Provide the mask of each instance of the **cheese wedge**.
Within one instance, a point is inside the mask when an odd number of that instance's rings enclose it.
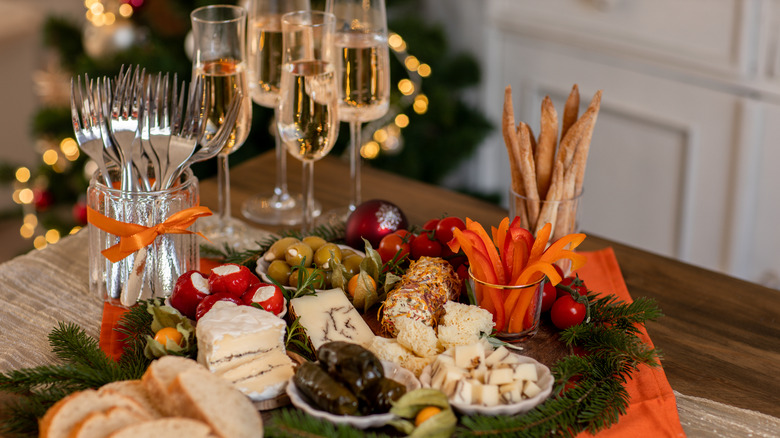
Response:
[[[317,292],[316,295],[308,295],[291,300],[291,306],[294,314],[299,318],[299,322],[304,328],[315,349],[327,342],[334,341],[344,341],[356,343],[366,348],[370,347],[374,339],[374,335],[372,331],[341,289],[332,289],[330,290]]]

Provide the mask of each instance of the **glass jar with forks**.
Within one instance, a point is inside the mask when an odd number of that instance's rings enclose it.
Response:
[[[128,68],[113,81],[105,77],[95,82],[86,80],[86,88],[82,88],[81,79],[73,83],[71,95],[72,120],[77,140],[82,150],[98,163],[98,170],[92,177],[87,195],[89,229],[90,289],[115,305],[131,306],[138,300],[169,295],[178,276],[188,270],[198,268],[199,256],[195,225],[196,220],[211,214],[207,208],[199,206],[198,181],[188,168],[192,163],[211,158],[220,151],[238,117],[241,95],[231,100],[222,126],[210,140],[197,149],[208,115],[201,110],[209,96],[208,87],[196,79],[189,89],[183,84],[179,92],[176,77],[170,85],[167,75],[147,76],[143,70]]]

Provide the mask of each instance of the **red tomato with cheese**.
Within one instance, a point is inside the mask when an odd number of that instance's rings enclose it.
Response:
[[[209,288],[212,294],[217,293],[227,293],[239,297],[246,291],[250,284],[258,282],[257,278],[246,266],[230,263],[213,268],[208,280]]]

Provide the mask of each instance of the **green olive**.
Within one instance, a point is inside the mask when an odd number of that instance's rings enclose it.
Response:
[[[356,254],[345,257],[342,261],[342,265],[346,269],[350,276],[357,275],[360,270],[360,264],[364,258]]]
[[[285,253],[285,261],[291,266],[299,266],[303,262],[305,267],[311,266],[313,258],[313,251],[311,247],[302,242],[292,244],[288,247]]]
[[[330,261],[334,260],[337,262],[341,262],[342,258],[342,252],[340,248],[335,244],[331,243],[327,243],[321,247],[317,250],[314,256],[314,261],[315,265],[325,270],[330,269]]]
[[[273,243],[267,252],[263,256],[264,260],[271,262],[270,261],[278,259],[284,259],[286,252],[287,248],[292,244],[300,242],[298,238],[292,237],[286,237],[280,239]]]
[[[319,271],[316,278],[313,283],[315,289],[322,289],[325,283],[325,276],[323,272]],[[298,269],[293,269],[289,276],[289,286],[298,288]],[[315,268],[309,267],[306,270],[306,276],[310,277],[315,274]]]
[[[289,285],[288,280],[290,273],[291,268],[285,261],[279,260],[274,260],[268,267],[267,275],[272,279],[282,285]]]
[[[302,239],[302,242],[310,246],[315,253],[319,248],[328,243],[326,240],[321,237],[311,235],[313,236],[308,236]]]
[[[343,259],[346,259],[348,256],[353,255],[358,255],[356,251],[351,248],[346,247],[348,248],[342,248],[342,255]]]

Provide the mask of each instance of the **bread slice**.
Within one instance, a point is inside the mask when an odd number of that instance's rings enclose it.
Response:
[[[153,405],[165,416],[174,416],[178,415],[179,408],[176,404],[177,398],[169,396],[169,389],[176,376],[184,371],[192,369],[205,369],[194,360],[178,356],[166,355],[152,362],[142,377],[142,383],[151,400]]]
[[[129,380],[112,382],[105,385],[97,390],[102,393],[111,392],[121,394],[132,398],[144,407],[156,418],[161,417],[162,415],[150,398],[149,394],[142,381],[140,379],[136,380]]]
[[[263,434],[263,425],[261,417],[250,400],[243,394],[233,387],[231,383],[215,375],[203,368],[182,371],[170,386],[171,395],[180,399],[176,402],[180,410],[179,415],[200,420],[209,425],[217,435],[223,438],[261,438]]]
[[[174,417],[168,417],[140,423],[123,428],[109,435],[108,438],[160,438],[175,437],[198,438],[217,438],[209,426],[200,421],[186,418]]]
[[[142,415],[133,410],[123,407],[112,407],[105,411],[98,411],[88,414],[83,420],[76,424],[69,434],[69,438],[105,438],[110,434],[118,430],[131,425],[149,420],[150,417]]]
[[[94,412],[104,412],[113,407],[122,407],[132,411],[143,417],[152,418],[152,414],[134,399],[117,393],[101,393],[95,390],[90,389],[73,393],[57,402],[51,407],[40,421],[39,438],[67,438],[74,426]]]

